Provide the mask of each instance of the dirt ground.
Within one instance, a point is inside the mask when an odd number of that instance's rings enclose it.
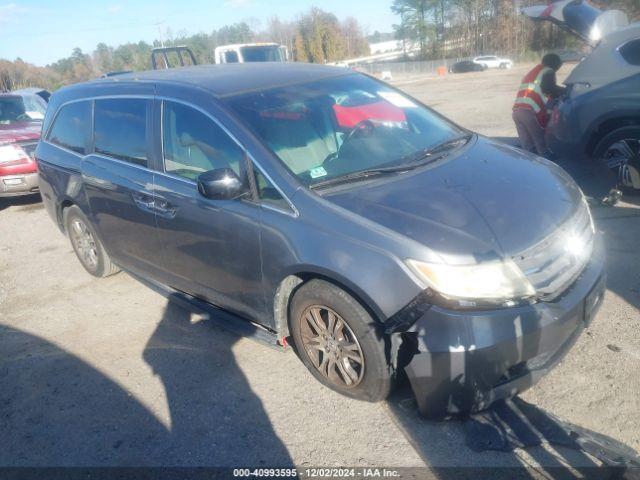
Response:
[[[67,239],[58,232],[36,197],[0,201],[0,466],[189,465],[323,466],[336,465],[383,466],[456,466],[591,465],[592,459],[571,450],[546,446],[505,452],[472,450],[477,433],[462,421],[430,422],[420,419],[405,387],[387,402],[371,404],[346,399],[318,385],[290,350],[283,353],[235,336],[172,304],[124,273],[102,280],[88,276],[77,261]],[[603,434],[640,450],[640,250],[640,209],[636,198],[613,209],[595,208],[597,227],[604,232],[607,244],[609,285],[604,304],[596,319],[564,361],[522,398],[558,418]],[[460,124],[485,135],[512,141],[515,133],[510,114],[515,89],[527,68],[521,66],[510,71],[493,71],[445,77],[404,79],[396,84]]]

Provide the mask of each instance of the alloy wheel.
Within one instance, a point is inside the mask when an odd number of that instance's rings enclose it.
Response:
[[[87,268],[91,270],[96,270],[98,263],[98,254],[96,242],[92,234],[82,220],[76,218],[71,222],[70,236],[73,243],[79,256]]]
[[[617,170],[620,184],[625,187],[633,188],[633,184],[629,167],[629,162],[634,159],[639,163],[640,157],[640,139],[625,139],[613,143],[604,153],[603,159],[609,169]]]
[[[365,365],[363,353],[356,337],[351,329],[341,316],[328,307],[315,305],[307,308],[303,313],[300,319],[301,335],[305,351],[315,368],[332,383],[343,388],[352,388],[357,386],[363,378]]]

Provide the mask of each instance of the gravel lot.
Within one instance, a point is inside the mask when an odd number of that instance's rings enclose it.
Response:
[[[591,459],[567,449],[538,447],[510,452],[477,452],[469,448],[475,434],[461,421],[434,423],[421,420],[406,389],[399,390],[388,403],[368,404],[346,399],[318,385],[290,350],[283,353],[231,334],[178,307],[123,273],[100,281],[84,273],[69,244],[50,220],[36,197],[0,201],[0,462],[0,466],[31,465],[89,466],[96,465],[200,465],[397,466],[590,465]],[[609,288],[599,316],[562,364],[522,398],[561,419],[612,437],[640,451],[640,250],[640,201],[633,200],[611,209],[596,208],[597,225],[607,236]],[[396,84],[464,126],[490,136],[512,141],[516,133],[511,120],[511,102],[526,66],[507,71],[493,71],[440,78],[404,79]]]

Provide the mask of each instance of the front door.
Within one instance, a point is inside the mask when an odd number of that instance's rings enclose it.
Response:
[[[199,297],[213,304],[260,322],[264,315],[264,299],[262,285],[260,242],[260,208],[253,203],[242,199],[230,200],[210,200],[199,194],[196,181],[199,174],[218,168],[232,168],[242,179],[246,174],[245,152],[211,117],[190,106],[172,101],[163,101],[161,111],[163,155],[163,171],[156,174],[155,180],[157,236],[165,251],[162,261],[166,282],[173,287]]]

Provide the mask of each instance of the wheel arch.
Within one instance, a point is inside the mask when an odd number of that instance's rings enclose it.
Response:
[[[611,133],[620,128],[633,126],[634,127],[640,127],[640,113],[634,114],[617,115],[614,117],[610,117],[598,120],[595,125],[590,128],[587,142],[585,148],[585,153],[590,156],[594,155],[597,147],[601,140]]]
[[[299,287],[312,280],[323,280],[345,291],[363,306],[376,322],[381,324],[384,320],[384,315],[372,298],[353,282],[339,274],[318,267],[306,265],[288,273],[279,283],[274,296],[273,311],[276,330],[280,338],[289,336],[289,310],[292,298]]]
[[[67,233],[65,223],[65,217],[67,209],[72,206],[77,205],[77,202],[69,197],[65,197],[59,202],[57,218],[59,229],[66,235]]]

